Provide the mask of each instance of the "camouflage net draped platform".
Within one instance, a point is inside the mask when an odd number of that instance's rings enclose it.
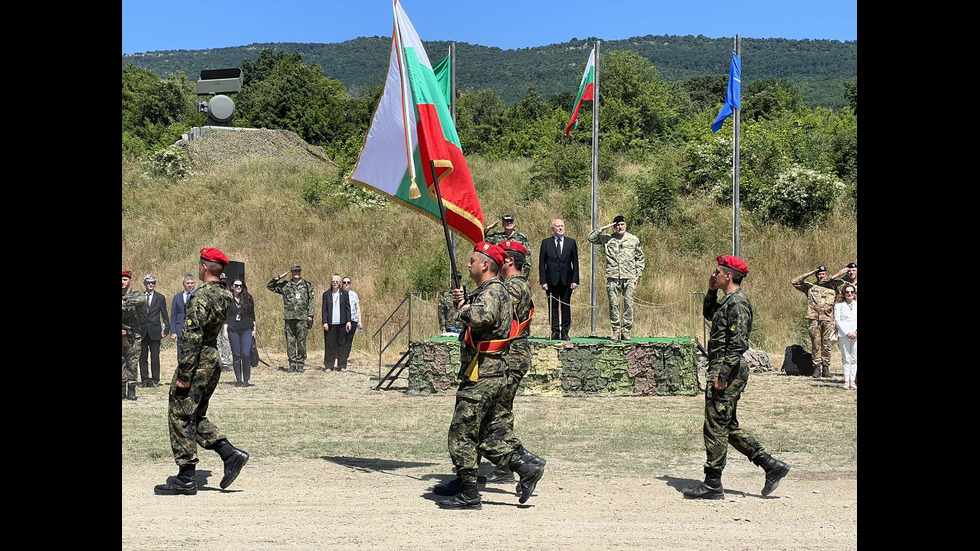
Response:
[[[531,338],[532,364],[519,389],[520,395],[579,396],[655,396],[700,394],[704,387],[698,375],[699,356],[694,342],[688,337],[671,338],[634,338],[629,343],[615,342],[602,338],[575,338],[570,341],[553,341],[537,338]],[[408,377],[408,395],[451,394],[455,392],[460,364],[460,342],[454,337],[438,337],[422,341],[414,341],[409,344]]]

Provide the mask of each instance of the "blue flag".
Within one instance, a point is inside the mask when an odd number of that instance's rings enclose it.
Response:
[[[733,51],[732,56],[732,60],[725,102],[716,118],[710,128],[714,134],[721,129],[725,119],[733,114],[735,108],[741,109],[740,103],[741,75],[741,60]]]

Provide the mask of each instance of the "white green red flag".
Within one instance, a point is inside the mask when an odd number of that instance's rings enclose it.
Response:
[[[378,192],[441,221],[430,161],[434,163],[444,206],[447,225],[473,244],[483,240],[484,217],[450,112],[420,38],[398,1],[393,0],[394,21],[392,42],[387,76],[381,98],[373,116],[357,163],[349,179],[353,183]],[[419,191],[423,183],[427,192]]]
[[[594,100],[595,70],[595,48],[593,48],[590,55],[580,86],[571,116],[565,130],[565,135],[568,136],[571,130],[577,127],[578,123],[580,109],[583,101],[589,101]]]

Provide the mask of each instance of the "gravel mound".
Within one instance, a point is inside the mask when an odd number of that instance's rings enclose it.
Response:
[[[202,127],[199,132],[193,132],[185,135],[176,145],[185,148],[192,163],[197,168],[212,167],[233,164],[244,164],[250,160],[261,159],[280,159],[291,164],[324,166],[335,167],[322,147],[310,145],[294,132],[286,130],[277,130],[244,128]]]

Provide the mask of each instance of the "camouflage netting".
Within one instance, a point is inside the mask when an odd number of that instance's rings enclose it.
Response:
[[[562,342],[531,339],[532,367],[524,378],[519,393],[525,395],[586,396],[697,395],[704,387],[699,385],[694,343],[687,338],[634,339],[632,343],[612,343],[603,339],[580,339]],[[459,365],[459,342],[453,338],[411,342],[410,347],[408,393],[412,395],[446,394],[454,392]]]

